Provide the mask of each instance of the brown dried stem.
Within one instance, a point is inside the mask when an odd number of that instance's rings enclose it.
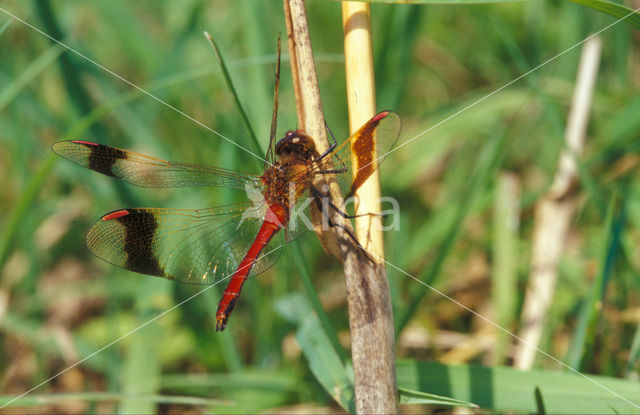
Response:
[[[361,264],[360,273],[346,279],[349,296],[349,308],[352,337],[352,351],[356,384],[356,408],[359,413],[397,413],[395,366],[395,342],[390,292],[385,267],[381,220],[379,216],[365,215],[356,219],[356,234],[362,246],[380,263],[374,264],[368,261]],[[349,112],[350,131],[354,132],[374,115],[376,110],[370,7],[368,3],[352,2],[342,2],[348,106]],[[356,192],[356,214],[380,213],[380,200],[379,177],[376,171]]]

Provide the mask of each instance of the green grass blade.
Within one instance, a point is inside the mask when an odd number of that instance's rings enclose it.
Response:
[[[273,82],[274,76],[273,65],[257,65],[247,68],[242,75],[243,82],[239,86],[238,93],[245,97],[252,97],[249,100],[245,99],[245,108],[252,115],[253,125],[258,131],[260,137],[265,137],[270,125],[272,116],[271,110],[273,105]],[[239,17],[246,23],[246,29],[243,34],[246,41],[246,48],[243,52],[250,56],[261,56],[268,53],[275,54],[276,36],[270,36],[274,27],[268,24],[268,16],[274,16],[274,7],[266,2],[247,3],[240,7],[241,11]]]
[[[140,395],[152,395],[158,392],[160,388],[160,381],[162,370],[159,355],[159,349],[163,343],[156,340],[167,335],[163,332],[158,324],[150,324],[134,334],[129,338],[125,345],[122,379],[122,388],[124,393],[135,398],[124,400],[118,410],[122,413],[157,413],[156,403],[152,401],[139,400],[134,397]],[[169,298],[170,283],[150,278],[146,278],[140,281],[142,286],[137,290],[136,306],[137,324],[140,325],[164,311],[162,307],[156,306],[158,298]]]
[[[245,370],[239,373],[199,374],[181,374],[162,376],[162,386],[164,390],[174,391],[180,394],[186,393],[209,396],[213,393],[222,395],[229,401],[230,407],[218,408],[212,408],[211,413],[258,413],[269,412],[268,409],[286,404],[292,395],[303,393],[308,384],[297,371],[293,371],[253,370]]]
[[[237,93],[226,64],[221,52],[220,51],[215,40],[209,33],[205,32],[205,36],[210,42],[218,58],[226,84],[233,96],[236,107],[240,114],[242,121],[246,128],[249,134],[254,147],[254,151],[264,157],[265,153],[252,127],[248,116],[241,102]]]
[[[544,415],[548,413],[546,410],[543,397],[539,387],[535,387],[534,392],[536,403],[536,408],[537,408],[536,412],[540,415]]]
[[[27,407],[58,404],[75,401],[86,402],[119,402],[132,399],[147,403],[156,404],[167,404],[201,406],[226,406],[230,405],[230,401],[190,396],[142,394],[130,395],[120,393],[106,392],[80,392],[76,393],[31,394],[24,397],[15,403],[13,403],[8,407]],[[0,396],[0,405],[4,405],[13,398],[10,396]]]
[[[22,223],[23,219],[28,212],[38,194],[50,177],[51,170],[58,158],[56,154],[50,153],[29,181],[26,187],[22,193],[17,203],[9,215],[5,228],[0,234],[0,270],[3,266],[12,250],[14,238]]]
[[[478,406],[472,403],[424,392],[403,388],[398,388],[400,397],[400,404],[426,404],[442,406],[456,406],[474,408],[478,408]]]
[[[517,285],[519,213],[519,193],[517,177],[508,173],[504,173],[499,176],[494,194],[493,230],[492,239],[492,254],[493,264],[491,276],[492,294],[492,300],[496,315],[496,322],[501,327],[511,327],[516,315],[516,301],[518,297]],[[498,330],[496,348],[494,354],[494,362],[500,364],[504,359],[508,345],[511,341],[511,336]]]
[[[305,289],[306,298],[310,303],[313,310],[318,317],[324,332],[343,364],[347,361],[347,356],[345,350],[339,342],[336,332],[332,326],[326,313],[323,308],[317,293],[311,279],[311,273],[305,260],[299,241],[295,240],[290,244],[293,251],[294,260],[299,271],[302,282]]]
[[[422,16],[426,10],[419,6],[410,6],[408,7],[394,7],[389,10],[386,17],[387,23],[381,28],[386,33],[377,33],[377,37],[384,43],[378,47],[375,57],[375,79],[387,80],[393,78],[397,82],[381,82],[376,85],[377,102],[378,108],[399,108],[406,88],[407,79],[400,75],[412,65],[412,54],[415,49]]]
[[[213,388],[232,389],[257,389],[289,393],[295,391],[300,383],[297,373],[264,371],[253,371],[245,370],[237,373],[183,374],[172,374],[163,376],[161,384],[164,389],[206,388],[209,389]]]
[[[568,0],[573,2],[602,12],[619,19],[625,19],[622,21],[640,30],[640,13],[631,8],[619,4],[604,0]]]
[[[91,111],[91,100],[87,91],[81,80],[81,74],[83,71],[76,63],[75,59],[72,59],[72,52],[65,50],[60,56],[59,61],[62,74],[68,94],[80,114],[85,115]],[[65,37],[57,21],[57,17],[52,9],[51,4],[48,0],[36,0],[36,9],[44,25],[44,31],[50,36],[57,40],[61,40]],[[103,130],[97,125],[93,125],[99,131]]]
[[[547,413],[558,414],[567,414],[640,413],[640,387],[637,382],[623,380],[610,377],[589,375],[589,379],[574,373],[563,373],[541,370],[523,371],[505,367],[486,367],[471,365],[447,365],[435,362],[411,360],[398,360],[397,365],[397,377],[398,387],[421,390],[463,401],[472,402],[490,412],[516,412],[535,413],[539,410],[536,398],[536,387],[543,400]]]
[[[629,377],[635,375],[638,368],[638,363],[640,360],[640,322],[636,327],[635,332],[630,349],[629,350],[629,355],[625,372],[626,377]]]
[[[619,252],[625,219],[624,206],[617,216],[614,212],[617,201],[615,197],[610,202],[604,226],[604,239],[605,243],[602,250],[601,267],[595,279],[592,284],[589,296],[583,303],[579,314],[578,321],[567,355],[567,364],[574,369],[581,370],[580,362],[588,346],[593,344],[595,335],[595,326],[598,319],[598,311],[605,300],[606,287],[611,277],[614,263]]]
[[[296,338],[308,362],[311,370],[315,377],[329,395],[339,403],[344,410],[355,411],[353,376],[352,368],[345,366],[342,360],[322,326],[319,318],[305,298],[298,293],[276,300],[276,308],[283,317],[295,323],[297,327]]]
[[[2,35],[8,28],[14,20],[12,19],[8,19],[7,21],[0,26],[0,35]]]

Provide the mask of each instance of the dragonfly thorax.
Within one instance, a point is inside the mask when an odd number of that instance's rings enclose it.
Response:
[[[296,183],[295,178],[300,178],[299,172],[304,171],[305,162],[291,160],[284,164],[279,161],[265,171],[261,178],[263,185],[263,195],[266,201],[270,205],[275,204],[284,207],[288,209],[291,203],[298,195],[297,193],[301,190],[300,183]],[[294,193],[290,194],[292,190]]]

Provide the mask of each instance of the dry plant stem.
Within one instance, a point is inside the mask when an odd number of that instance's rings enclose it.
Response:
[[[345,55],[346,81],[350,131],[354,132],[374,115],[376,110],[375,97],[375,87],[370,20],[370,4],[358,2],[342,2]],[[363,216],[356,220],[356,232],[359,240],[363,247],[376,258],[383,259],[384,255],[380,218],[375,216]],[[380,203],[379,176],[377,170],[356,192],[356,214],[380,213]]]
[[[558,265],[576,202],[574,192],[578,179],[577,167],[575,158],[581,155],[584,147],[585,135],[592,96],[600,58],[601,38],[595,37],[586,42],[583,47],[578,70],[578,74],[565,134],[566,148],[561,154],[554,182],[543,198],[537,203],[534,216],[534,230],[532,246],[531,271],[523,308],[520,336],[524,341],[517,344],[515,355],[515,367],[526,370],[532,367],[549,308],[554,295]]]
[[[288,1],[284,0],[284,7],[285,21],[287,29],[287,36],[289,49],[290,63],[292,77],[292,81],[294,88],[294,94],[297,108],[298,126],[299,128],[304,130],[305,123],[304,116],[305,112],[301,95],[301,91],[300,78],[298,74],[298,63],[296,49],[295,39],[293,35],[293,23],[291,17],[291,10]]]
[[[356,409],[358,413],[397,413],[397,391],[395,375],[395,345],[391,297],[384,262],[384,252],[380,216],[362,216],[356,220],[356,235],[362,246],[369,252],[376,263],[368,261],[359,264],[359,272],[346,278],[347,286],[354,370]],[[342,2],[348,108],[349,112],[350,131],[354,132],[375,114],[375,89],[370,14],[370,4],[354,2]],[[376,171],[356,192],[356,214],[380,213],[379,175]]]
[[[294,80],[294,86],[297,90],[296,94],[298,118],[302,121],[300,127],[313,137],[320,152],[328,148],[328,142],[323,111],[308,29],[304,0],[285,0],[285,14],[288,19],[287,23],[289,44],[292,48],[290,52],[292,68],[292,76]]]

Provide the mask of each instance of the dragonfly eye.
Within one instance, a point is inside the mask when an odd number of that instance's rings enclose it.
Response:
[[[309,160],[313,157],[315,150],[315,145],[312,139],[300,129],[295,131],[288,131],[284,138],[281,139],[276,145],[276,154],[279,156],[293,157],[299,161],[305,161]]]

